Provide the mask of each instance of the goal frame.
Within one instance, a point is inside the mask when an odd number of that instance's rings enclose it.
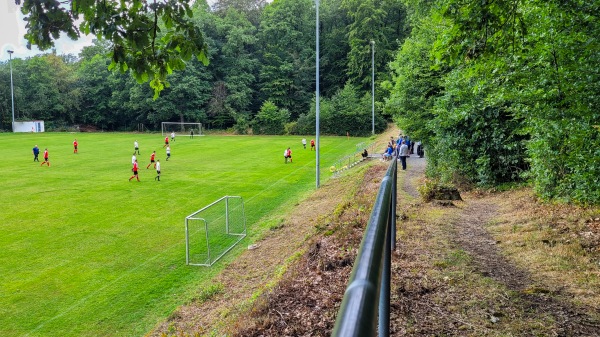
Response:
[[[171,131],[168,127],[170,125],[175,125],[180,127],[183,126],[188,125],[192,125],[199,131],[196,135],[200,136],[203,135],[202,123],[184,122],[161,122],[161,132],[162,136],[165,136],[165,134],[169,135]]]
[[[240,196],[224,196],[219,199],[197,211],[189,215],[185,219],[185,235],[186,265],[197,266],[211,266],[232,249],[247,235],[246,220],[243,198]],[[235,241],[227,248],[221,252],[217,252],[218,256],[214,257],[211,257],[210,243],[210,233],[207,219],[206,219],[201,216],[203,211],[221,202],[225,202],[225,230],[226,234],[235,238]],[[190,220],[201,221],[204,225],[206,250],[207,250],[207,257],[205,263],[192,263],[190,260],[190,246],[189,223]],[[230,231],[230,224],[229,199],[233,199],[239,199],[241,208],[241,217],[243,222],[241,232],[236,232]]]

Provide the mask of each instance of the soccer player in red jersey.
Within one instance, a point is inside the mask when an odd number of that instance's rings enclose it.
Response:
[[[46,148],[43,155],[44,159],[44,163],[43,161],[40,166],[44,166],[42,165],[47,164],[49,168],[50,164],[48,157],[49,157],[49,156],[47,148]]]
[[[157,151],[153,151],[153,153],[151,155],[150,159],[150,163],[148,164],[147,168],[148,170],[149,166],[154,164],[154,168],[156,168],[155,159],[155,152]]]
[[[165,146],[164,144],[163,148],[169,145],[169,139],[168,134],[165,138]]]
[[[311,139],[310,143],[311,147],[310,150],[312,150],[310,151],[315,150],[316,152],[315,143],[314,139]]]
[[[129,181],[135,177],[139,183],[140,179],[139,181],[138,170],[138,166],[137,159],[136,159],[133,164],[133,169],[132,167],[133,174],[129,179]]]
[[[74,152],[75,154],[78,153],[78,143],[76,138],[73,143],[74,148]]]

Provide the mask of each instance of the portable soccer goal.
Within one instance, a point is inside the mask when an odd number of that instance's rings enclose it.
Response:
[[[229,251],[246,236],[246,225],[243,200],[240,196],[224,196],[211,204],[189,215],[185,219],[186,261],[186,265],[203,266],[211,266]]]
[[[175,122],[161,122],[161,130],[162,136],[168,135],[172,132],[180,133],[185,134],[189,134],[193,131],[194,135],[198,135],[199,136],[203,135],[202,123],[197,123]]]

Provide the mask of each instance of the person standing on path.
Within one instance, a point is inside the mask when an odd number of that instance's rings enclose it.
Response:
[[[49,158],[48,149],[46,148],[43,155],[44,159],[44,163],[43,161],[40,166],[44,166],[42,165],[47,164],[48,168],[50,165]]]
[[[33,161],[35,162],[35,161],[39,162],[38,156],[40,151],[37,145],[36,144],[32,150],[32,154],[33,152],[34,157]]]
[[[158,159],[155,166],[156,168],[157,176],[155,177],[155,181],[156,180],[160,181],[161,168],[160,167],[160,162]]]
[[[402,166],[402,170],[406,170],[406,158],[408,157],[409,153],[408,147],[405,141],[402,141],[399,151],[399,155],[401,162]]]

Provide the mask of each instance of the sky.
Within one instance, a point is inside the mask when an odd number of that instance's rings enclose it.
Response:
[[[19,6],[15,5],[15,0],[0,0],[0,63],[9,60],[9,55],[8,50],[14,51],[11,58],[27,58],[42,53],[42,52],[34,46],[29,51],[26,46],[26,41],[23,37],[25,33],[25,24]],[[93,35],[88,36],[82,35],[79,40],[74,41],[64,35],[54,42],[57,54],[72,54],[76,55],[86,46],[92,45]],[[217,0],[209,0],[208,3],[212,5]],[[51,50],[45,51],[50,52]]]

